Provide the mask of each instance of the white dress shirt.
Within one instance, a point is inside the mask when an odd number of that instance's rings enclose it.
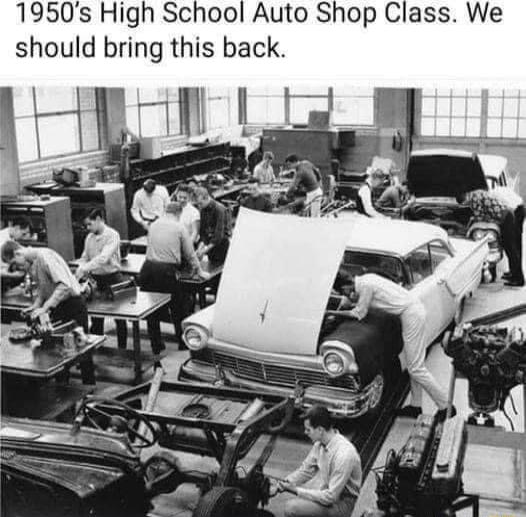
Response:
[[[141,224],[145,221],[152,221],[164,215],[166,206],[168,203],[170,198],[167,189],[162,185],[156,185],[154,190],[150,195],[142,188],[137,191],[134,195],[131,211],[132,216],[137,223]]]

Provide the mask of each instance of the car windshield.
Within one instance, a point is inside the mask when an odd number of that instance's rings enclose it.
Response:
[[[405,284],[405,278],[402,263],[398,258],[390,256],[363,252],[353,251],[347,250],[344,255],[344,259],[340,267],[339,274],[344,275],[357,275],[365,273],[375,273],[383,276],[400,284]]]

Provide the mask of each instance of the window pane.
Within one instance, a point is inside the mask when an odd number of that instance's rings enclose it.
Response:
[[[526,96],[525,94],[522,98],[521,96],[520,105],[519,117],[524,118],[522,117],[526,117]]]
[[[99,136],[97,114],[94,110],[89,112],[83,112],[81,115],[82,141],[82,151],[88,151],[95,150],[99,148]]]
[[[41,151],[41,156],[44,157],[72,153],[80,151],[78,120],[76,114],[69,114],[56,116],[42,117],[38,119],[39,134]]]
[[[35,88],[36,94],[37,112],[42,113],[55,113],[77,110],[77,88],[52,87],[47,88]]]
[[[436,121],[436,136],[449,136],[450,128],[450,119],[448,118],[437,118]]]
[[[20,162],[25,162],[38,159],[38,154],[35,121],[32,117],[28,119],[20,119],[16,120],[16,128],[17,144],[19,159]]]
[[[517,119],[504,119],[502,125],[502,137],[505,138],[515,138],[517,135]]]
[[[168,106],[169,111],[168,116],[169,114],[169,127],[168,134],[172,135],[176,135],[181,133],[180,120],[180,108],[179,103],[170,103]]]
[[[507,89],[503,91],[504,95],[504,97],[518,97],[519,93],[519,90],[517,89]]]
[[[488,116],[491,117],[500,117],[502,113],[502,103],[503,103],[502,99],[498,98],[489,98],[488,101]]]
[[[345,98],[334,98],[334,112],[333,119],[335,124],[374,125],[374,97],[349,97]]]
[[[328,110],[328,100],[323,98],[303,98],[299,97],[290,99],[290,118],[292,123],[301,124],[307,124],[309,112],[313,110]]]
[[[482,102],[480,98],[468,98],[467,103],[467,115],[470,116],[480,116],[481,114],[481,108]]]
[[[285,123],[284,98],[280,97],[251,97],[247,99],[247,123],[262,124]]]
[[[139,103],[149,103],[162,102],[167,100],[167,92],[165,88],[154,89],[148,88],[139,88]]]
[[[18,88],[13,88],[13,95],[14,109],[15,117],[17,117],[33,115],[34,111],[34,107],[32,89],[31,87],[24,87]]]
[[[289,95],[309,96],[313,95],[328,96],[328,87],[324,86],[294,86],[289,88]]]
[[[458,97],[452,99],[452,115],[455,116],[464,116],[466,111],[466,99],[464,98],[458,98]]]
[[[455,118],[451,120],[451,136],[465,136],[465,119]]]
[[[96,96],[94,88],[79,88],[79,96],[80,108],[82,111],[87,110],[96,110]]]
[[[434,136],[435,134],[435,120],[432,118],[422,118],[421,125],[421,134],[424,136]]]
[[[274,87],[268,86],[270,87],[251,87],[246,89],[247,93],[247,97],[258,96],[271,96],[284,97],[284,88],[280,87]]]
[[[151,106],[140,106],[141,132],[141,136],[145,137],[166,136],[167,132],[167,125],[165,105],[155,105]]]
[[[217,99],[209,99],[208,104],[208,129],[214,129],[222,127],[226,127],[230,125],[230,113],[229,100],[226,98],[221,98]]]
[[[441,97],[437,99],[437,115],[440,116],[449,116],[450,114],[450,97],[444,98]]]
[[[504,100],[504,117],[517,117],[518,115],[518,98],[508,98]]]
[[[129,129],[136,135],[140,135],[139,121],[138,114],[138,107],[135,106],[131,107],[126,107],[126,123]]]
[[[435,114],[435,99],[433,98],[428,98],[424,97],[422,100],[422,115],[429,115],[434,116]]]
[[[126,88],[125,91],[125,102],[126,106],[133,105],[137,105],[138,103],[138,92],[137,88]]]
[[[469,118],[467,119],[466,128],[466,136],[469,137],[476,137],[480,136],[480,129],[481,123],[480,118]]]
[[[518,137],[521,138],[526,138],[526,119],[524,119],[519,121],[518,133]]]
[[[488,137],[500,137],[501,135],[501,120],[499,119],[493,118],[489,118],[488,120],[487,133]]]

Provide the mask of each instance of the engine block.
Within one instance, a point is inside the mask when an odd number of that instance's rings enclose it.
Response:
[[[524,383],[526,372],[526,333],[523,329],[515,328],[510,329],[492,326],[473,326],[469,324],[457,326],[445,352],[452,358],[455,369],[465,376],[469,383],[469,405],[476,412],[486,414],[502,409],[511,389],[520,384]]]

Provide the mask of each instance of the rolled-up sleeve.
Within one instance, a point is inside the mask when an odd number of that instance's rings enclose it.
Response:
[[[346,485],[349,478],[350,478],[355,465],[354,460],[349,454],[339,454],[334,461],[334,466],[327,487],[320,489],[316,489],[298,488],[298,496],[311,500],[325,506],[330,506],[338,500]]]
[[[355,317],[359,320],[361,320],[367,316],[374,292],[372,287],[368,285],[362,285],[358,291],[359,297],[358,301],[355,307],[350,312],[351,315]]]
[[[299,468],[287,476],[286,480],[295,485],[301,485],[305,483],[314,477],[318,470],[317,459],[317,453],[315,447],[313,447]]]

